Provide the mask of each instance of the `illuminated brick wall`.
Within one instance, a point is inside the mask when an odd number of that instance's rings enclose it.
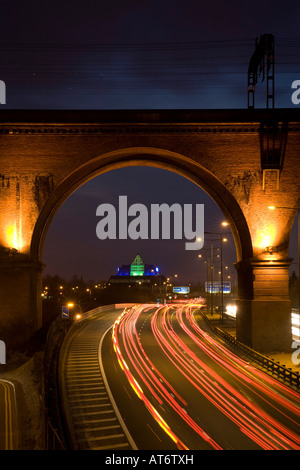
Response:
[[[152,165],[178,172],[201,186],[220,207],[229,222],[236,243],[239,281],[239,298],[248,302],[260,298],[262,290],[265,300],[279,297],[285,303],[288,283],[288,268],[276,270],[271,264],[275,262],[287,263],[289,236],[300,201],[300,119],[298,110],[278,110],[279,123],[287,117],[290,122],[286,129],[285,140],[279,143],[282,154],[282,166],[279,172],[262,173],[261,160],[262,153],[261,122],[264,116],[263,110],[250,113],[246,110],[194,111],[168,111],[80,112],[58,111],[5,111],[0,114],[0,251],[5,252],[5,248],[13,248],[36,264],[42,261],[42,247],[47,228],[55,212],[68,196],[86,181],[104,171],[130,165]],[[32,288],[30,300],[24,307],[25,315],[36,314],[38,290]],[[258,275],[255,271],[250,259],[262,261],[266,264]],[[294,207],[295,210],[269,210],[270,205],[275,206]],[[242,323],[250,325],[251,308]]]

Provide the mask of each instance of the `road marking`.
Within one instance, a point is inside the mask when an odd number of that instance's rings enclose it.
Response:
[[[161,440],[149,424],[147,422],[147,425],[151,431],[156,437],[161,443]]]
[[[13,383],[9,381],[5,380],[0,380],[0,389],[2,389],[3,399],[1,404],[1,408],[0,416],[3,415],[2,419],[0,419],[0,425],[4,424],[0,432],[1,439],[0,442],[0,450],[17,450],[18,446],[18,437],[17,408],[16,403],[15,388]],[[1,398],[1,392],[0,395]]]

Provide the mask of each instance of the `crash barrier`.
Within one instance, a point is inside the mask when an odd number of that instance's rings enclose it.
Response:
[[[82,313],[82,314],[79,320],[76,320],[76,323],[80,324],[79,323],[85,320],[91,319],[92,318],[100,313],[114,309],[123,309],[127,307],[130,307],[137,304],[131,303],[133,304],[127,303],[121,303],[119,304],[112,304],[98,307],[92,310]]]
[[[290,384],[298,389],[300,388],[300,377],[299,372],[292,371],[292,368],[287,367],[254,350],[248,346],[236,340],[233,336],[228,333],[223,329],[212,324],[208,316],[201,309],[201,314],[206,320],[213,331],[222,338],[236,350],[244,354],[247,358],[261,367],[285,382]]]
[[[216,333],[233,346],[241,351],[254,362],[262,367],[272,374],[283,380],[291,385],[295,385],[298,389],[300,386],[300,379],[299,372],[292,371],[292,369],[280,364],[279,362],[275,361],[264,355],[239,342],[233,337],[228,333],[218,327],[213,327]]]

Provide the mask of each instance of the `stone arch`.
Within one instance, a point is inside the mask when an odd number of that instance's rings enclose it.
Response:
[[[181,154],[159,148],[145,147],[129,147],[106,153],[90,160],[70,173],[55,189],[46,202],[41,211],[33,232],[30,251],[30,257],[33,262],[42,262],[42,253],[44,241],[48,228],[56,212],[65,200],[82,185],[96,176],[114,169],[131,166],[147,166],[156,167],[171,171],[185,177],[200,187],[213,199],[223,212],[229,223],[234,237],[238,262],[252,257],[252,243],[249,229],[241,208],[233,196],[216,176],[197,162]]]

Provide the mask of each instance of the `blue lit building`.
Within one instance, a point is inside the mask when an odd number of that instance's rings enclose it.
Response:
[[[135,258],[131,264],[129,265],[123,265],[119,268],[118,269],[118,276],[154,276],[159,274],[159,268],[154,266],[155,265],[145,265],[140,255],[138,253]]]
[[[160,275],[160,269],[154,265],[150,265],[144,264],[143,260],[139,254],[137,254],[134,259],[132,263],[128,265],[123,265],[120,267],[118,269],[117,275],[111,277],[108,282],[111,284],[123,284],[138,283],[139,285],[158,286],[161,284],[163,276]]]

